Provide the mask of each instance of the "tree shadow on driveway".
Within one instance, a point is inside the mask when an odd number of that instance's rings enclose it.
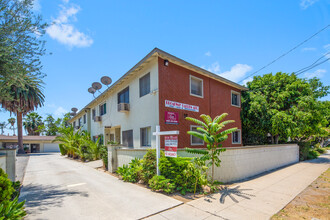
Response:
[[[46,185],[30,184],[25,186],[21,189],[21,193],[19,199],[21,201],[26,200],[25,206],[30,214],[40,211],[46,210],[52,207],[61,207],[63,202],[64,198],[74,196],[88,197],[88,193],[62,187],[54,185]]]

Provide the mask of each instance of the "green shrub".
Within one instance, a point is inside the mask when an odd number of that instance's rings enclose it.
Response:
[[[299,149],[299,155],[300,161],[302,161],[306,160],[309,154],[309,153],[311,146],[311,142],[300,142],[298,143]]]
[[[196,190],[200,190],[202,185],[206,185],[207,183],[206,175],[202,172],[199,167],[195,166],[193,162],[192,163],[192,158],[185,158],[181,157],[175,158],[167,158],[165,157],[160,159],[160,172],[165,178],[170,179],[172,183],[176,185],[176,190],[180,191],[180,193],[184,195],[188,192],[195,192]]]
[[[103,162],[103,164],[106,170],[108,169],[108,150],[106,146],[101,146],[100,153],[101,158]]]
[[[156,175],[156,150],[154,149],[149,149],[145,155],[144,154],[142,165],[143,174],[142,178],[147,184],[152,177]],[[163,151],[160,152],[160,157],[164,159],[165,155]]]
[[[59,144],[59,147],[61,155],[63,155],[63,156],[67,154],[67,151],[64,145],[63,144]]]
[[[316,151],[321,154],[322,154],[326,153],[326,149],[322,148],[318,147],[320,148],[316,148]]]
[[[171,183],[171,180],[167,179],[163,176],[162,175],[158,176],[157,175],[153,177],[148,182],[151,189],[155,191],[162,191],[168,193],[168,194],[173,192],[176,186],[174,185],[176,184]]]
[[[118,168],[117,173],[122,177],[124,181],[129,182],[137,182],[141,179],[142,175],[142,160],[136,158],[130,162],[129,165],[123,165],[123,167]]]
[[[18,220],[23,219],[24,216],[26,216],[26,211],[25,213],[24,207],[25,201],[19,203],[18,201],[18,197],[16,197],[13,201],[9,201],[7,204],[1,203],[0,204],[0,220],[7,220],[5,219],[14,220]]]
[[[310,159],[316,159],[320,154],[315,150],[310,150],[307,156],[308,161]]]
[[[0,204],[2,204],[6,205],[10,200],[12,195],[15,191],[15,190],[12,183],[8,177],[8,176],[4,171],[4,170],[0,168]]]

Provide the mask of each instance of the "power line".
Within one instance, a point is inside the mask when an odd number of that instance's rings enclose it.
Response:
[[[314,68],[328,61],[329,59],[330,61],[330,57],[324,60],[320,61],[321,59],[325,57],[329,54],[330,54],[330,52],[329,52],[325,54],[315,61],[310,65],[299,70],[292,73],[295,74],[297,76],[308,71],[309,70]],[[245,92],[252,92],[261,91],[267,88],[268,87],[279,83],[279,81],[276,81],[278,82],[272,83],[270,84],[265,86],[265,87],[253,90],[249,90]],[[318,62],[319,61],[321,62]]]
[[[237,83],[239,83],[250,77],[254,75],[260,71],[264,69],[274,63],[278,60],[285,56],[302,45],[320,33],[329,27],[330,26],[329,24],[311,36],[294,47],[280,56],[264,66],[251,74],[244,78]]]

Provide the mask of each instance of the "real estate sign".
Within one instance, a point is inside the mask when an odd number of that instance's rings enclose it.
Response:
[[[165,136],[165,156],[168,157],[177,157],[177,152],[178,140],[178,136],[174,136],[172,135],[170,136]]]
[[[179,124],[179,116],[178,112],[173,112],[165,111],[165,124],[175,124],[175,125]]]

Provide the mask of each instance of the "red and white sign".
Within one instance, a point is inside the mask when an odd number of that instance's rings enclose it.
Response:
[[[178,136],[165,136],[165,156],[168,157],[177,157],[177,152],[178,140]]]
[[[171,112],[165,111],[165,124],[177,124],[175,125],[179,124],[179,116],[178,112]]]
[[[166,100],[165,101],[165,107],[180,109],[185,110],[197,112],[199,112],[199,106],[196,106],[182,103]]]

